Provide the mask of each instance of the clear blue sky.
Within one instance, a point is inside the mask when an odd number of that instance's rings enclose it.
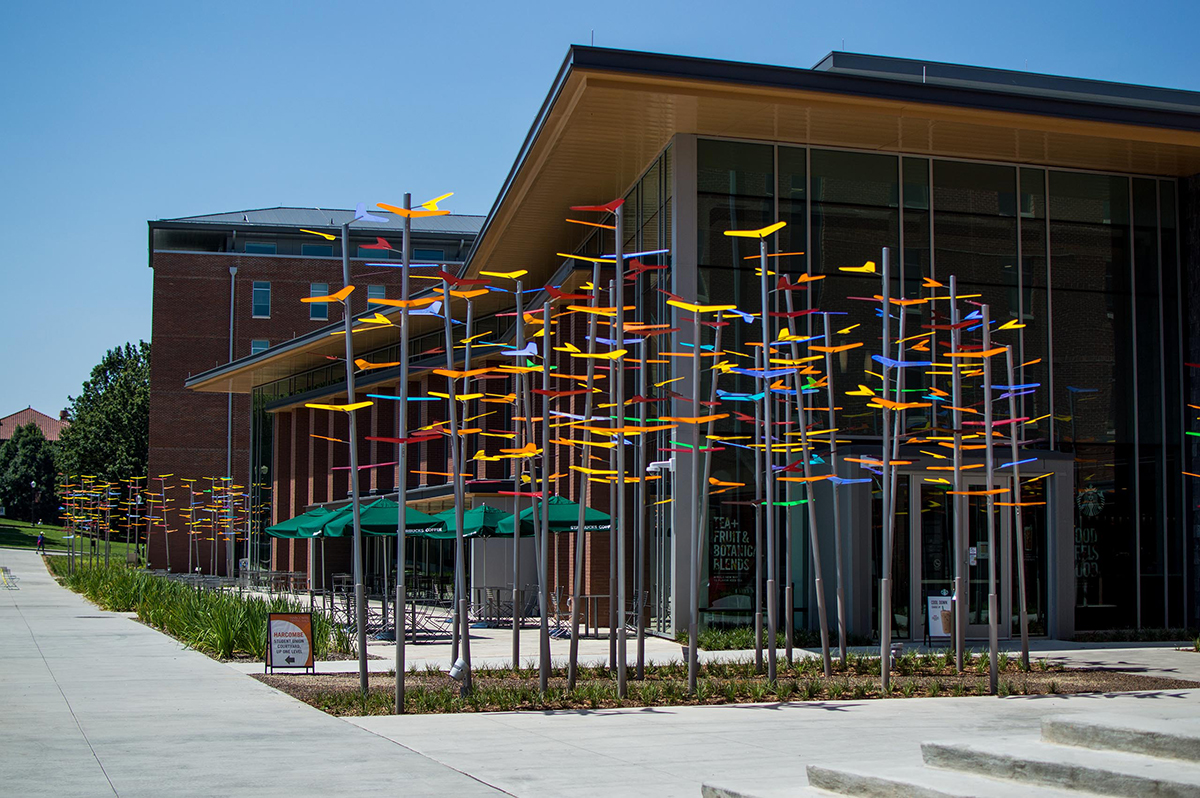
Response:
[[[52,415],[63,407],[107,349],[151,335],[151,273],[147,264],[146,220],[278,205],[341,207],[456,191],[450,206],[455,212],[486,213],[571,42],[604,46],[807,67],[833,49],[847,50],[1200,90],[1199,3],[1171,0],[1132,5],[1127,2],[753,2],[433,2],[115,2],[29,2],[9,6],[0,35],[0,232],[3,242],[4,344],[0,354],[0,416],[31,405]]]

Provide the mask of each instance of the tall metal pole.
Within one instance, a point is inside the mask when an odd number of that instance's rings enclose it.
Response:
[[[638,483],[635,516],[635,613],[637,621],[636,638],[636,679],[644,679],[645,645],[645,625],[643,615],[643,607],[647,606],[645,573],[646,539],[650,503],[647,482],[647,471],[649,463],[647,444],[650,434],[642,431],[638,436],[637,454],[638,470]],[[651,337],[643,334],[640,346],[640,358],[637,395],[645,399],[648,389],[648,373],[647,354]],[[646,428],[648,402],[639,402],[639,427]],[[635,284],[639,321],[645,321],[642,292],[638,291]]]
[[[693,554],[693,571],[695,590],[695,602],[692,609],[692,615],[698,619],[699,609],[700,576],[702,572],[703,556],[707,549],[711,486],[710,480],[713,457],[709,454],[702,451],[705,447],[697,425],[696,446],[696,466],[699,470],[700,458],[703,457],[703,477],[700,482],[701,492],[698,505],[699,519],[696,538],[696,548]],[[699,333],[700,327],[699,314],[696,313],[696,336],[694,350],[694,374],[698,374],[701,349]],[[716,403],[717,373],[715,370],[710,378],[709,403]],[[723,323],[718,320],[715,330],[714,353],[721,353],[721,328]],[[715,420],[709,420],[706,434],[711,437],[715,431]],[[694,399],[699,397],[699,382],[697,379],[693,392]],[[698,677],[698,651],[696,652],[697,672]],[[691,684],[690,689],[695,691],[695,685]]]
[[[455,501],[456,532],[455,545],[456,549],[455,576],[456,622],[464,665],[462,672],[461,695],[465,697],[471,693],[471,669],[467,589],[465,574],[465,544],[463,532],[464,493],[462,453],[464,449],[460,438],[456,390],[456,382],[453,376],[447,375],[448,410],[451,429],[452,473]],[[454,361],[451,296],[449,282],[442,278],[445,345],[448,371],[453,371]],[[468,318],[473,307],[468,299]],[[469,369],[469,362],[464,361],[464,371]]]
[[[994,486],[994,462],[993,429],[991,358],[986,354],[990,348],[990,307],[986,304],[982,305],[983,370],[983,388],[984,408],[987,531],[988,541],[988,569],[989,589],[988,602],[989,624],[989,693],[996,694],[998,685],[998,668],[996,659],[998,652],[998,616],[997,577],[996,568],[997,552],[995,537],[995,497],[992,493]]]
[[[764,669],[764,619],[763,614],[764,596],[763,573],[763,550],[764,546],[763,525],[764,492],[763,487],[763,452],[760,447],[754,446],[755,500],[754,592],[754,612],[755,672],[761,674]],[[758,402],[754,402],[755,412],[754,427],[756,438],[762,423],[762,405]],[[757,369],[765,369],[764,347],[755,353],[755,365]]]
[[[611,373],[614,382],[613,389],[617,421],[616,450],[617,456],[615,529],[610,529],[610,534],[616,534],[617,548],[617,672],[618,694],[621,699],[627,697],[627,628],[625,616],[627,610],[626,525],[626,467],[625,436],[624,432],[625,384],[624,380],[625,364],[624,357],[611,361]],[[618,350],[624,348],[624,297],[625,293],[622,244],[623,226],[623,203],[615,209],[616,228],[614,237],[615,267],[614,293],[616,312],[614,323],[615,346]],[[698,360],[699,350],[695,354]]]
[[[702,573],[701,531],[700,524],[702,515],[700,507],[693,507],[692,512],[691,549],[690,596],[688,666],[688,688],[690,693],[696,693],[698,677],[698,640],[700,593]],[[698,310],[693,312],[692,404],[694,408],[700,408],[700,354],[702,347],[700,314]],[[701,459],[700,427],[696,424],[693,438],[692,497],[701,496]]]
[[[832,489],[833,501],[832,506],[835,548],[836,597],[839,640],[839,657],[843,667],[846,663],[847,651],[847,635],[845,615],[842,540],[839,481],[833,480]],[[837,477],[837,440],[836,433],[837,425],[836,416],[833,359],[833,353],[827,350],[825,357],[829,426],[832,431],[830,435],[830,470]],[[827,346],[832,347],[830,316],[827,312],[823,315],[824,323],[824,337]]]
[[[1027,671],[1029,664],[1028,620],[1026,598],[1026,578],[1023,545],[1024,537],[1023,514],[1021,492],[1019,456],[1017,433],[1013,346],[1008,344],[1006,354],[1009,401],[1009,429],[1012,476],[1012,490],[1015,513],[1015,553],[1018,578],[1018,598],[1022,665]]]
[[[767,568],[766,595],[767,611],[767,675],[770,682],[775,682],[777,673],[776,636],[778,624],[776,587],[777,557],[775,535],[775,483],[772,465],[772,398],[769,378],[764,377],[763,417],[764,423],[764,443],[765,521]],[[771,335],[769,305],[767,242],[765,238],[760,238],[760,300],[763,344],[763,368],[764,374],[770,370]]]
[[[402,264],[402,303],[400,318],[400,363],[397,406],[396,437],[402,439],[397,448],[396,486],[398,511],[396,556],[397,570],[395,593],[395,691],[394,712],[399,715],[405,711],[406,629],[407,604],[406,595],[406,521],[407,451],[408,447],[404,440],[407,436],[408,365],[409,359],[409,320],[407,304],[410,298],[410,263],[411,217],[405,214],[401,246]],[[404,209],[411,209],[411,193],[404,193]]]
[[[821,643],[824,674],[827,678],[832,676],[831,656],[829,645],[828,623],[823,581],[823,573],[816,510],[814,499],[814,484],[811,461],[812,457],[807,430],[808,420],[804,405],[801,375],[796,374],[795,379],[798,421],[800,428],[802,471],[805,478],[805,492],[810,544],[813,561],[814,582]],[[788,313],[793,312],[793,300],[790,290],[786,295]],[[793,344],[793,358],[798,355]],[[828,345],[828,334],[825,341]]]
[[[891,435],[889,411],[885,404],[881,409],[882,455],[881,501],[882,507],[881,527],[882,543],[882,553],[880,591],[880,652],[881,684],[885,693],[890,687],[890,659],[892,615],[891,598],[892,524]],[[889,358],[891,349],[890,330],[890,248],[884,246],[882,255],[882,351],[885,359]],[[890,368],[885,361],[882,365],[882,396],[887,400],[890,384]]]
[[[522,467],[522,458],[513,458],[514,487],[514,511],[513,515],[514,525],[512,566],[513,577],[512,600],[513,613],[512,620],[512,667],[514,672],[520,668],[520,638],[522,614],[522,605],[520,549],[520,478]],[[523,303],[523,283],[519,279],[516,283],[515,303],[516,313],[515,342],[517,350],[523,350],[525,345],[524,334]],[[516,384],[517,402],[521,402],[523,398],[521,383],[522,376],[519,374],[513,379]],[[523,415],[527,416],[531,413],[527,410]]]
[[[970,599],[967,588],[967,552],[969,533],[964,490],[962,435],[963,426],[961,369],[958,363],[952,363],[952,418],[953,436],[954,494],[952,503],[955,559],[954,615],[955,619],[954,639],[956,670],[961,673],[964,667],[965,645]],[[961,351],[960,315],[957,298],[957,278],[952,274],[949,279],[951,335],[951,351]]]
[[[551,324],[550,301],[547,297],[542,307],[544,347],[542,362],[542,395],[541,449],[541,505],[540,510],[542,543],[540,552],[539,571],[544,597],[548,599],[548,588],[549,512],[549,483],[550,467],[549,422],[550,360],[552,328]],[[539,677],[541,690],[544,694],[548,688],[551,664],[551,653],[547,601],[543,600],[540,627]]]
[[[571,633],[568,666],[568,689],[574,689],[577,677],[578,661],[579,622],[584,586],[585,509],[588,492],[588,474],[581,470],[578,494],[578,520],[576,528],[573,597],[571,612]],[[595,358],[587,357],[586,390],[584,405],[584,419],[589,423],[592,415],[595,368]],[[589,355],[595,355],[597,328],[597,313],[589,313],[587,344]],[[599,306],[600,262],[594,261],[592,273],[592,295],[590,306],[594,309]],[[581,458],[582,463],[588,463],[587,447],[584,446]],[[609,535],[613,534],[610,518]]]
[[[365,592],[363,580],[362,547],[362,534],[361,530],[357,425],[355,411],[349,411],[348,416],[348,432],[350,451],[350,479],[353,526],[353,576],[355,584],[355,605],[358,651],[360,692],[365,696],[368,690]],[[345,344],[345,361],[347,404],[355,404],[354,358],[352,330],[352,314],[350,296],[348,295],[342,300]],[[341,226],[343,286],[351,286],[349,258],[349,221]]]

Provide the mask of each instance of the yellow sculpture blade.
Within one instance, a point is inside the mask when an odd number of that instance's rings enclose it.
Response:
[[[609,352],[593,354],[581,353],[572,353],[570,357],[589,359],[596,359],[614,361],[624,356],[628,351],[624,349],[620,349]]]
[[[336,236],[329,234],[323,232],[305,229],[301,228],[300,231],[322,237],[323,238],[329,241],[336,241]]]
[[[344,301],[356,288],[352,285],[347,285],[336,293],[329,295],[313,297],[302,297],[300,302],[309,303],[319,303],[336,302]]]
[[[439,211],[438,203],[454,195],[454,192],[450,192],[421,203],[420,207],[430,211]]]
[[[840,267],[839,270],[843,272],[858,273],[875,273],[876,267],[876,263],[873,261],[867,261],[862,267]]]
[[[669,299],[666,304],[696,313],[723,312],[721,311],[737,310],[737,305],[704,305],[692,304],[673,299]]]
[[[506,272],[480,271],[480,275],[485,276],[509,279],[516,279],[523,276],[529,272],[523,269],[514,271]]]
[[[489,372],[492,368],[481,368],[467,371],[461,371],[445,369],[434,369],[432,373],[449,377],[456,379],[481,375]]]
[[[374,403],[370,401],[364,401],[344,405],[328,404],[306,403],[305,407],[316,409],[321,409],[334,411],[351,412],[367,407],[371,407]]]
[[[361,358],[354,361],[356,366],[361,370],[368,370],[375,369],[396,367],[400,365],[400,362],[373,363]]]
[[[610,263],[615,264],[616,262],[615,258],[599,258],[563,253],[556,253],[557,256],[570,259],[573,259],[596,263]]]
[[[724,231],[724,235],[732,237],[759,238],[764,238],[773,233],[783,228],[787,224],[784,220],[756,230],[730,230]]]

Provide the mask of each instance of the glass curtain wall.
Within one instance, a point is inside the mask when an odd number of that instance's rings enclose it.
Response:
[[[1067,451],[1075,457],[1075,496],[1055,498],[1073,503],[1078,630],[1183,624],[1181,357],[1175,181],[962,161],[734,141],[698,140],[698,213],[700,302],[735,303],[745,311],[758,312],[757,241],[723,237],[724,230],[758,228],[779,220],[789,223],[770,243],[773,253],[790,253],[774,261],[783,273],[825,275],[805,292],[793,292],[794,307],[836,312],[834,330],[862,325],[864,346],[835,356],[834,377],[840,390],[851,390],[877,369],[870,356],[879,353],[877,303],[853,299],[879,293],[878,276],[840,270],[879,260],[882,247],[892,247],[893,297],[929,295],[923,279],[959,278],[959,294],[990,304],[993,329],[1009,323],[992,345],[1012,344],[1016,382],[1039,386],[1017,398],[1024,447]],[[711,516],[723,542],[739,541],[728,560],[710,552],[705,621],[747,621],[756,584],[759,523],[749,505],[760,466],[752,450],[729,447],[714,457],[714,477],[747,486],[712,498]],[[1047,630],[1049,513],[1041,506],[1024,508],[1022,530],[1013,522],[1014,554],[1024,558],[1029,586],[1025,610],[1036,634]],[[840,437],[873,440],[880,434],[878,411],[847,407],[839,417]],[[928,325],[945,323],[944,309],[926,303],[894,312],[907,337],[929,333]],[[898,516],[893,574],[908,574],[913,524]],[[723,330],[725,346],[747,353],[760,338],[756,325],[737,323]],[[926,393],[930,383],[948,390],[949,376],[904,369],[905,392]],[[902,422],[907,430],[945,428],[950,418],[927,409],[906,412]],[[908,587],[897,578],[897,634],[908,626]],[[1023,474],[1025,501],[1047,500],[1045,488],[1034,473]],[[928,347],[935,354],[949,348],[949,332],[933,330]],[[753,391],[753,381],[724,376],[721,387],[731,391]],[[797,603],[801,625],[807,592],[797,567]],[[977,386],[966,393],[963,405],[979,407],[986,400]],[[804,541],[803,513],[795,514],[793,537]],[[979,346],[980,332],[966,330],[965,345]],[[1012,616],[1015,629],[1020,614],[1014,582]],[[998,357],[996,383],[1003,383],[1004,360]],[[792,323],[798,333],[811,322],[807,318]]]

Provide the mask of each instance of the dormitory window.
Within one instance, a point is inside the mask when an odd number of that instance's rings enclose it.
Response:
[[[414,260],[422,262],[442,262],[445,258],[444,250],[440,249],[413,249],[412,256]]]
[[[276,244],[272,242],[247,242],[245,245],[245,252],[249,254],[277,254],[277,249]]]
[[[329,320],[328,304],[324,303],[312,303],[309,305],[310,311],[310,320],[325,321]],[[325,283],[310,283],[310,297],[325,296],[329,294],[329,284]]]
[[[333,256],[333,249],[332,245],[322,244],[301,244],[301,254],[304,256]]]
[[[383,285],[369,285],[367,291],[367,297],[368,305],[370,305],[373,300],[386,298],[386,287]]]
[[[391,256],[388,250],[377,249],[360,246],[357,249],[357,253],[356,257],[362,259],[374,260],[387,259]]]
[[[251,341],[251,349],[250,354],[255,355],[269,348],[269,341],[265,339],[255,339]]]
[[[264,281],[253,281],[252,304],[252,316],[255,318],[270,318],[271,294],[270,282]]]

